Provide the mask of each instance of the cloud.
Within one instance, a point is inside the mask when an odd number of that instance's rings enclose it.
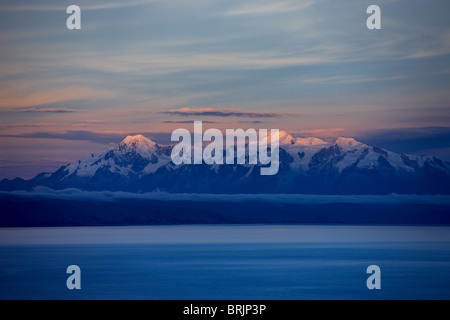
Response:
[[[81,123],[103,123],[106,121],[98,120],[85,120],[83,121],[79,122]]]
[[[168,120],[167,121],[163,121],[163,123],[174,124],[187,124],[194,123],[194,120],[178,120],[174,121]],[[204,123],[218,123],[215,121],[201,121]]]
[[[338,137],[344,135],[348,135],[347,130],[343,128],[326,128],[324,129],[314,129],[295,131],[289,131],[290,134],[293,134],[306,137],[311,137],[329,138],[333,138]]]
[[[42,132],[27,133],[12,135],[0,135],[0,137],[27,138],[50,139],[76,140],[87,141],[103,144],[113,143],[117,143],[121,141],[126,135],[117,133],[101,133],[90,131],[77,131],[55,132],[48,132],[40,131]]]
[[[100,99],[110,99],[117,96],[117,92],[110,90],[93,89],[88,87],[69,86],[56,88],[57,84],[56,80],[53,79],[48,81],[41,80],[40,82],[24,80],[21,82],[8,83],[2,87],[0,82],[0,107],[4,110],[18,110],[24,112],[57,112],[74,111],[71,109],[47,107],[57,105],[66,104],[71,100],[70,104],[76,101],[85,101],[92,99],[97,101]]]
[[[239,123],[248,124],[259,124],[264,123],[264,121],[256,120],[254,121],[239,121]]]
[[[350,76],[343,76],[321,77],[312,77],[301,80],[301,83],[310,84],[333,83],[331,84],[345,84],[345,83],[349,84],[356,83],[354,84],[368,82],[389,81],[393,81],[406,79],[411,76],[401,75],[392,76],[376,77],[372,77],[361,75],[352,75]]]
[[[90,1],[77,0],[77,4],[84,10],[96,10],[115,9],[151,4],[162,0],[146,0],[124,1],[95,1],[98,3],[94,4]],[[64,5],[55,5],[51,2],[46,4],[41,2],[39,5],[21,4],[17,4],[15,1],[13,5],[1,5],[0,8],[3,11],[60,11],[64,9]]]
[[[59,132],[40,131],[32,133],[12,134],[0,134],[0,137],[9,138],[41,139],[57,139],[73,141],[87,141],[99,144],[116,144],[123,140],[126,136],[131,135],[141,134],[160,144],[168,144],[172,143],[170,139],[170,133],[164,132],[98,132],[86,130],[69,130],[71,131]]]
[[[310,1],[279,1],[275,2],[271,1],[258,1],[253,3],[241,5],[225,12],[225,16],[230,16],[253,15],[266,15],[283,13],[287,13],[297,11],[308,7],[313,3]]]
[[[366,204],[405,204],[405,203],[450,205],[450,196],[446,195],[407,195],[403,194],[377,195],[318,195],[296,194],[194,194],[182,193],[178,194],[162,192],[140,193],[100,191],[84,191],[77,189],[54,190],[46,187],[37,187],[31,192],[24,191],[4,192],[0,192],[0,194],[14,195],[26,197],[44,197],[69,200],[89,199],[103,201],[114,201],[122,199],[136,199],[166,201],[173,202],[173,201],[224,202],[232,202],[236,203],[250,201],[289,204],[324,204],[343,203]]]
[[[0,130],[13,128],[17,128],[42,127],[54,126],[58,124],[54,123],[15,123],[13,124],[0,124]]]
[[[239,117],[260,118],[264,118],[281,117],[287,115],[286,113],[266,112],[252,111],[248,111],[236,109],[225,109],[203,108],[182,108],[178,109],[174,109],[159,111],[157,112],[163,114],[183,116],[205,116],[228,117]]]
[[[81,121],[73,125],[76,127],[88,127],[94,125],[104,124],[105,122],[106,121],[98,120],[83,120],[85,121]]]
[[[85,112],[85,110],[79,110],[63,108],[29,108],[25,109],[9,110],[7,111],[16,112],[22,112],[41,113],[70,113],[81,112]]]

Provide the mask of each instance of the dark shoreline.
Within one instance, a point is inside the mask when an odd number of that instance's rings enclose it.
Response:
[[[0,227],[52,227],[75,226],[118,226],[141,225],[173,225],[196,224],[347,224],[420,225],[450,225],[450,206],[441,204],[420,204],[414,203],[384,204],[338,203],[303,204],[272,203],[256,201],[230,202],[181,200],[177,201],[168,201],[141,199],[117,199],[110,201],[100,201],[89,199],[57,199],[45,197],[24,197],[16,195],[0,195]]]

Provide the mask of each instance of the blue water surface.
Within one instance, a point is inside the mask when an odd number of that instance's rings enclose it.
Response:
[[[299,299],[450,299],[450,227],[430,226],[291,226],[265,225],[261,226],[157,226],[145,227],[33,228],[0,229],[0,299]],[[74,264],[81,268],[81,290],[69,290],[66,286],[66,267]],[[381,268],[381,290],[368,290],[366,268],[373,263]]]

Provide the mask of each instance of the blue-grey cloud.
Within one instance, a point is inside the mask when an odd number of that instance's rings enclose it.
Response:
[[[97,191],[84,191],[77,189],[54,190],[46,187],[37,187],[31,192],[24,191],[4,192],[0,192],[0,194],[5,194],[16,195],[26,197],[44,197],[71,200],[80,199],[89,199],[103,201],[114,201],[122,199],[142,199],[174,202],[172,201],[227,202],[237,202],[252,201],[289,204],[330,204],[334,203],[377,204],[431,204],[450,205],[450,196],[444,195],[406,195],[402,194],[380,195],[315,195],[293,194],[235,194],[231,195],[227,194],[177,194],[161,192],[142,193],[142,194],[123,192]]]
[[[60,11],[64,8],[68,6],[68,3],[72,3],[73,1],[70,2],[66,1],[61,1],[56,4],[50,2],[42,1],[39,5],[29,1],[25,1],[25,3],[19,3],[16,1],[4,0],[0,7],[2,11],[31,11],[35,12],[44,11]],[[76,4],[85,10],[99,10],[118,9],[122,8],[146,5],[157,2],[162,0],[136,0],[132,1],[112,0],[106,1],[102,0],[92,3],[92,1],[82,0],[78,0]]]
[[[34,128],[43,127],[54,126],[57,124],[55,123],[15,123],[11,124],[0,124],[0,130],[8,129],[13,128]]]
[[[83,112],[83,110],[79,110],[63,108],[25,108],[27,109],[22,109],[14,110],[15,112],[19,112],[38,113],[66,113]]]
[[[256,120],[254,121],[239,121],[239,123],[248,124],[259,124],[264,123],[264,121]]]
[[[100,133],[89,131],[82,131],[69,131],[58,133],[60,132],[51,132],[41,131],[32,133],[14,134],[8,134],[0,135],[0,137],[19,138],[26,138],[49,139],[77,140],[85,141],[89,141],[104,144],[119,142],[125,137],[121,134]]]
[[[104,133],[85,130],[70,130],[72,131],[60,132],[52,132],[42,131],[30,133],[16,134],[0,134],[0,137],[9,138],[45,139],[58,139],[76,141],[86,141],[101,144],[119,143],[128,135],[142,134],[158,143],[165,144],[170,143],[170,133],[160,132],[138,132],[116,133]]]
[[[170,115],[185,116],[204,116],[227,117],[238,117],[261,118],[267,118],[280,117],[288,115],[284,113],[272,112],[249,111],[234,109],[226,109],[204,108],[181,108],[179,109],[175,109],[158,111],[158,113]]]
[[[195,120],[174,120],[176,121],[166,120],[168,121],[163,121],[163,123],[172,124],[187,124],[194,123]],[[218,123],[215,121],[201,121],[204,123],[210,123],[208,124]]]

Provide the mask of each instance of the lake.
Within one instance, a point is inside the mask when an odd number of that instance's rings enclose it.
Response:
[[[319,225],[190,225],[184,226],[89,227],[22,228],[0,228],[0,299],[270,299],[450,299],[450,226],[373,226]],[[81,290],[68,290],[66,286],[66,267],[77,264],[81,269]],[[370,290],[366,287],[367,267],[374,264],[381,268],[381,290]]]

